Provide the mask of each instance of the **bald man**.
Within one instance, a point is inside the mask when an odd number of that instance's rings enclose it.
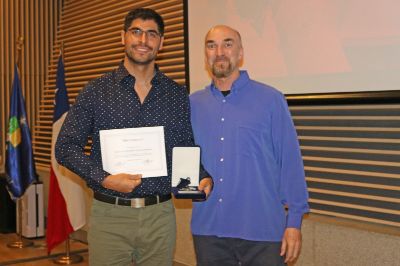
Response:
[[[205,39],[205,52],[206,62],[212,81],[206,88],[191,95],[191,118],[195,140],[202,150],[202,163],[214,179],[214,189],[207,201],[194,203],[191,225],[198,265],[249,265],[253,266],[262,265],[284,265],[297,259],[301,248],[301,226],[303,214],[309,211],[307,193],[303,163],[295,129],[283,94],[270,86],[251,80],[247,72],[239,69],[243,59],[244,53],[239,32],[225,25],[218,25],[209,30]]]

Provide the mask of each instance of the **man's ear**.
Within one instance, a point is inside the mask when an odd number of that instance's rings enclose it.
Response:
[[[159,50],[162,50],[163,47],[164,37],[163,35],[161,38],[160,36],[160,41]]]
[[[244,61],[244,51],[243,47],[241,47],[239,53],[239,63],[240,61],[239,66],[242,66]]]
[[[125,33],[127,33],[123,30],[121,30],[121,41],[122,45],[125,45]]]

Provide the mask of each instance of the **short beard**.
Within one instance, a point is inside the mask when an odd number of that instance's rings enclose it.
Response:
[[[156,57],[156,56],[148,58],[148,59],[144,61],[140,61],[134,58],[133,54],[130,51],[130,50],[125,49],[125,54],[129,61],[134,64],[141,65],[148,65],[154,61],[155,61]],[[134,47],[135,46],[131,47],[134,48]]]
[[[125,51],[126,56],[129,61],[134,64],[141,65],[149,65],[153,60],[154,62],[155,58],[149,58],[148,60],[142,61],[136,60],[132,55],[132,54],[127,51]]]
[[[211,71],[213,75],[217,78],[225,78],[230,76],[233,71],[233,68],[230,62],[229,61],[227,68],[222,69],[220,68],[215,67],[215,64],[212,66]]]

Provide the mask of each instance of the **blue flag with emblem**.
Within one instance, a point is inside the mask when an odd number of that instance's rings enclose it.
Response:
[[[8,190],[14,198],[19,198],[22,196],[29,185],[37,180],[32,148],[31,137],[29,128],[26,117],[25,104],[19,79],[17,66],[15,66],[14,72],[14,76],[10,106],[9,122],[7,136],[7,143],[5,171],[7,176],[8,186]]]

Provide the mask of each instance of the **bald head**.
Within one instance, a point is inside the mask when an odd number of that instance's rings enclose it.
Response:
[[[211,28],[206,35],[205,40],[205,55],[208,68],[214,79],[227,79],[225,78],[236,79],[239,75],[239,66],[241,65],[243,57],[243,50],[240,33],[227,25],[218,25]]]
[[[235,36],[235,38],[242,49],[242,42],[240,33],[236,30],[226,25],[217,25],[213,27],[207,32],[205,39],[207,43],[207,38],[211,35],[220,33],[225,32],[225,33],[229,33]]]

